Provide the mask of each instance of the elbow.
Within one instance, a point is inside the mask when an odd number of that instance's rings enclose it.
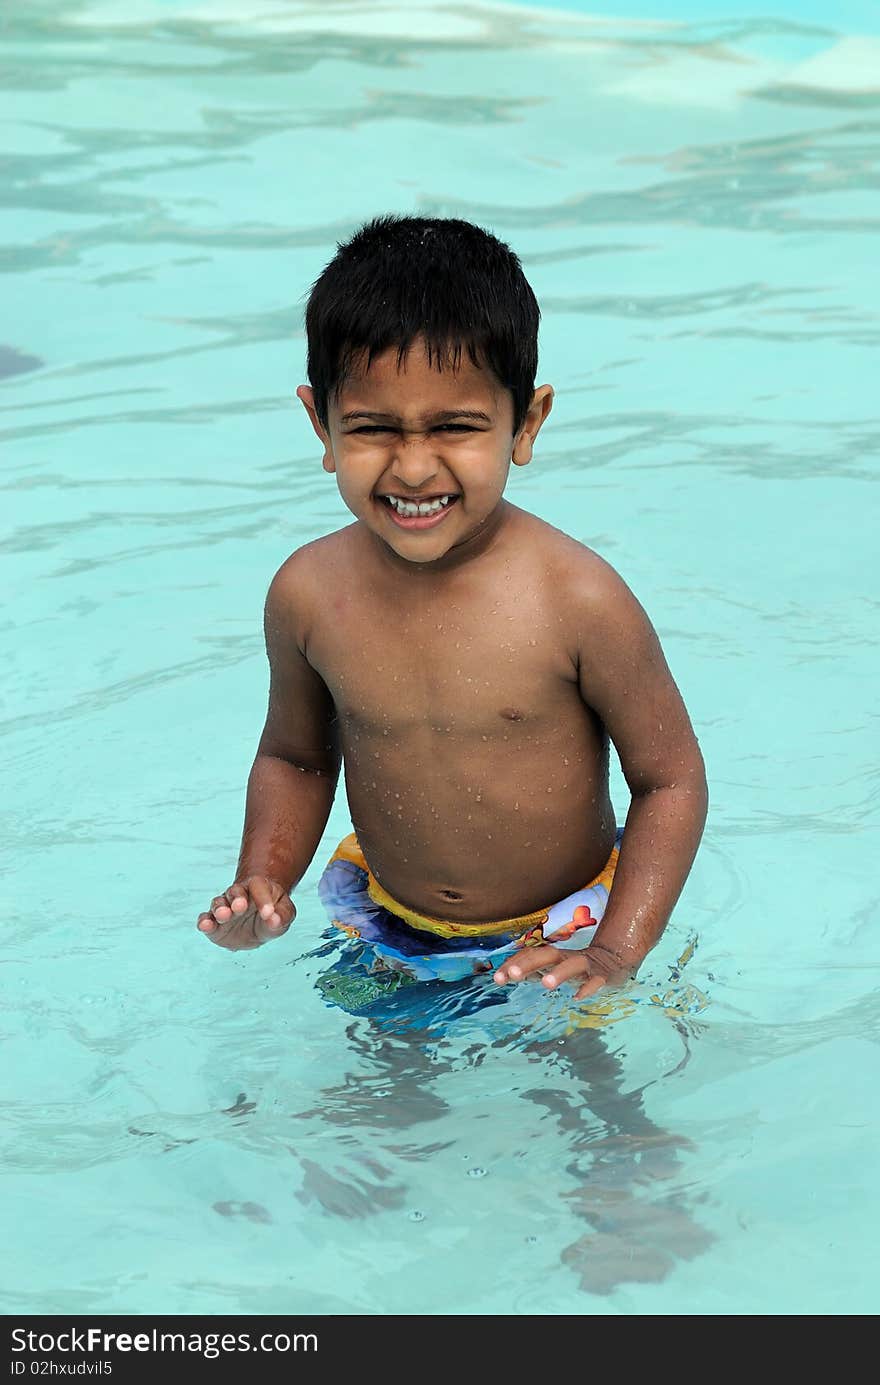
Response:
[[[708,780],[704,758],[698,744],[695,741],[694,766],[693,774],[694,784],[694,791],[698,796],[702,806],[702,821],[705,822],[708,813],[709,801],[709,795]]]
[[[704,760],[698,747],[696,747],[694,762],[688,773],[680,778],[678,787],[682,795],[682,802],[686,804],[693,818],[695,827],[702,833],[708,816],[709,798],[708,782]]]
[[[707,776],[704,759],[695,742],[693,752],[674,765],[667,766],[664,771],[629,782],[629,786],[633,799],[643,799],[659,794],[673,795],[683,803],[687,803],[695,817],[703,824],[707,818],[709,800]]]
[[[258,751],[254,764],[255,769],[260,763],[273,762],[306,774],[329,779],[335,782],[338,777],[341,765],[340,759],[331,752],[311,751],[307,752],[283,750],[261,746]]]

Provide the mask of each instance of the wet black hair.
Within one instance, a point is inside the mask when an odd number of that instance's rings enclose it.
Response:
[[[369,221],[343,244],[312,286],[305,313],[308,349],[307,372],[320,422],[327,427],[329,401],[353,368],[363,360],[368,368],[375,357],[396,345],[400,365],[416,338],[423,339],[429,364],[458,367],[463,349],[478,368],[488,366],[513,399],[514,434],[521,428],[533,395],[537,364],[538,303],[515,253],[503,242],[474,224],[460,219],[388,215]]]

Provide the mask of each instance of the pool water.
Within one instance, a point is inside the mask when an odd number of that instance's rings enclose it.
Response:
[[[0,1293],[4,1313],[835,1314],[876,1312],[878,990],[877,406],[880,42],[865,5],[736,7],[609,4],[598,18],[585,5],[282,3],[278,0],[32,0],[4,18],[0,358],[5,785],[0,836],[4,879],[2,1241],[15,1247]],[[533,465],[512,475],[508,496],[597,549],[625,576],[656,624],[707,756],[712,802],[704,843],[672,922],[635,983],[586,1007],[523,987],[501,1007],[421,1011],[403,991],[395,1015],[347,1014],[317,982],[334,958],[315,888],[322,866],[350,825],[342,793],[302,888],[294,931],[258,953],[232,956],[206,944],[194,920],[235,868],[246,778],[266,708],[261,606],[270,576],[292,548],[349,520],[292,393],[304,378],[303,299],[339,238],[381,211],[467,216],[517,248],[543,307],[540,377],[559,391]],[[623,820],[626,790],[615,768],[615,802]]]

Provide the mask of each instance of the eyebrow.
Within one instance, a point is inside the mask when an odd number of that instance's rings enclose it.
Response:
[[[493,423],[491,417],[482,411],[470,410],[447,410],[433,415],[427,420],[429,424],[434,424],[456,420],[465,420],[489,424]],[[373,421],[392,420],[395,416],[391,414],[358,410],[346,413],[341,417],[340,422],[344,424],[359,420],[369,420]]]

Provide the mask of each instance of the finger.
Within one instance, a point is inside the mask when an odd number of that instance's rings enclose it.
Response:
[[[582,953],[564,953],[561,958],[542,979],[542,984],[548,989],[556,989],[559,985],[577,978],[583,978],[585,971],[589,976],[589,962]]]
[[[270,929],[269,936],[278,936],[289,927],[295,915],[295,909],[289,896],[276,881],[262,877],[254,877],[249,882],[252,901],[259,912],[259,916]]]
[[[218,922],[226,922],[231,916],[229,892],[216,896],[211,902],[211,909],[210,911]]]
[[[274,897],[278,887],[266,878],[259,876],[251,876],[248,881],[248,889],[251,902],[256,909],[261,912],[268,906],[270,914],[274,909]]]
[[[239,917],[247,912],[252,903],[248,888],[243,884],[235,882],[226,892],[232,914]]]
[[[197,926],[213,943],[229,950],[251,950],[285,933],[293,920],[296,910],[288,895],[284,895],[274,904],[272,896],[280,887],[264,878],[257,878],[246,885],[236,882],[222,895],[213,899],[211,912],[199,915]],[[260,910],[255,912],[259,898],[264,901]]]
[[[580,1001],[586,999],[595,994],[606,984],[606,979],[598,974],[594,974],[578,989],[575,995],[575,1000]]]
[[[249,882],[252,902],[259,913],[259,918],[266,930],[265,937],[278,936],[290,922],[289,912],[283,908],[283,898],[276,902],[278,887],[276,883],[261,877],[256,877]]]
[[[268,916],[264,917],[262,912],[254,918],[254,934],[260,941],[264,942],[283,935],[290,926],[291,918],[285,919],[270,903]]]
[[[261,911],[266,920],[267,926],[271,927],[273,936],[280,936],[289,928],[296,914],[295,908],[288,896],[282,896],[273,907],[268,917]]]
[[[553,966],[562,955],[559,949],[549,945],[522,949],[500,967],[493,976],[496,983],[502,985],[510,981],[517,981],[545,967]]]

